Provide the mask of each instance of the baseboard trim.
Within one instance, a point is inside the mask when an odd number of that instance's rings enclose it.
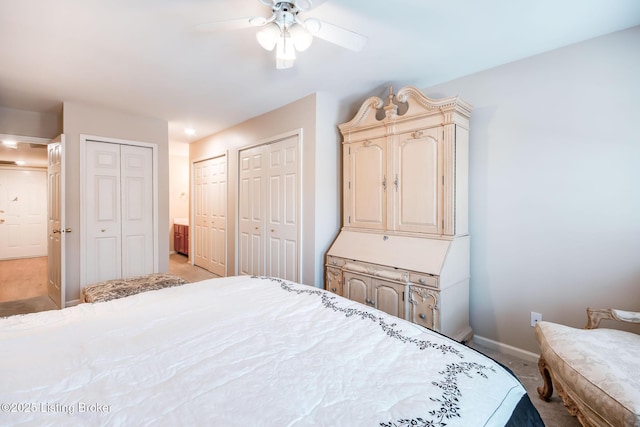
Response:
[[[473,335],[473,342],[492,350],[524,359],[531,362],[537,362],[540,355],[535,353],[531,352],[512,346],[495,341],[478,335]]]
[[[65,307],[70,307],[75,306],[80,304],[80,300],[78,299],[74,300],[68,301],[65,302]]]

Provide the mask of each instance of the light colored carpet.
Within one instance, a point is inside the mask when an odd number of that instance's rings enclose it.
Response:
[[[550,402],[546,402],[540,399],[537,391],[537,387],[544,385],[538,369],[537,362],[532,362],[487,348],[474,343],[473,348],[501,363],[512,371],[524,386],[531,401],[538,411],[546,426],[551,427],[582,427],[576,417],[571,416],[568,411],[564,406],[560,397],[554,392]]]
[[[42,296],[47,295],[47,257],[26,258],[0,261],[0,302],[12,301]]]

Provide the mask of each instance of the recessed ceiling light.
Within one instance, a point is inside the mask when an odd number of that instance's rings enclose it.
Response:
[[[17,142],[13,140],[2,140],[3,144],[9,148],[17,149]]]
[[[191,128],[185,128],[184,130],[187,135],[191,136],[195,135],[196,132],[195,129]]]

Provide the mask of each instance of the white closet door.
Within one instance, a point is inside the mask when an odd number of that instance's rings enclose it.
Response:
[[[264,198],[266,185],[264,185],[265,165],[263,147],[259,146],[254,148],[240,151],[239,166],[239,220],[240,254],[239,270],[240,274],[253,275],[263,275],[265,271],[264,258]]]
[[[207,244],[209,240],[208,236],[210,219],[208,198],[209,172],[208,161],[200,162],[194,164],[194,220],[195,224],[193,226],[194,236],[193,253],[195,265],[209,270],[209,248]]]
[[[194,212],[195,226],[193,232],[195,242],[194,247],[194,263],[220,276],[226,276],[226,270],[227,196],[227,159],[225,155],[216,158],[199,162],[194,165],[194,183],[195,187]]]
[[[85,234],[84,238],[86,250],[85,257],[84,285],[107,280],[146,274],[154,272],[153,203],[153,157],[151,148],[93,141],[87,141],[85,153]]]
[[[298,146],[297,136],[265,147],[268,151],[269,167],[266,171],[268,175],[267,200],[267,246],[266,251],[267,275],[295,281],[298,277],[298,242],[297,238],[298,222],[298,191],[297,172]]]
[[[154,266],[154,247],[152,214],[153,210],[152,155],[152,148],[121,145],[121,186],[122,228],[121,232],[122,246],[122,277],[131,277],[152,273]]]
[[[120,146],[116,144],[111,144],[92,141],[86,141],[86,189],[85,193],[86,219],[85,239],[86,245],[86,258],[85,284],[91,284],[103,281],[122,277],[121,213],[120,180]]]
[[[227,163],[226,156],[222,156],[211,160],[209,165],[210,173],[209,198],[211,218],[209,226],[209,244],[210,250],[209,271],[221,276],[226,276],[226,250],[227,210]]]
[[[298,233],[300,217],[298,160],[299,154],[299,136],[295,135],[280,141],[240,151],[239,156],[239,266],[239,274],[268,275],[295,281],[299,281],[299,248]]]

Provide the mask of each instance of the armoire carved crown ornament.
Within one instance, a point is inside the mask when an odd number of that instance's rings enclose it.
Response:
[[[469,120],[473,106],[456,96],[438,99],[432,99],[422,94],[419,89],[412,86],[406,86],[402,88],[394,95],[392,86],[389,86],[386,102],[381,98],[376,96],[370,97],[363,103],[353,119],[339,126],[340,131],[347,137],[349,131],[356,128],[361,129],[369,124],[379,127],[380,121],[387,124],[400,120],[408,114],[414,117],[422,113],[426,115],[437,114],[442,114],[442,125],[457,123],[454,112],[462,115],[465,119]],[[379,111],[384,111],[384,117],[381,121],[377,119]],[[397,112],[400,104],[404,108],[402,113]],[[423,109],[423,112],[413,110]]]

